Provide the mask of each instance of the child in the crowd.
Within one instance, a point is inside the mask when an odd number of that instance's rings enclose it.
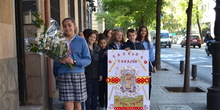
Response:
[[[90,28],[83,30],[83,33],[85,37],[86,37],[88,33],[92,31],[92,29],[88,29]]]
[[[151,72],[155,73],[156,71],[156,66],[155,53],[153,43],[149,40],[148,35],[148,30],[146,26],[140,26],[138,32],[137,40],[143,44],[145,48],[145,50],[149,50],[149,59],[152,64],[153,65],[152,70]]]
[[[58,62],[56,62],[54,69],[55,70],[54,75],[56,78],[58,83],[59,91],[59,99],[64,102],[65,110],[81,110],[81,102],[83,102],[87,99],[86,86],[86,80],[84,72],[84,68],[90,64],[91,62],[91,57],[90,55],[88,46],[85,40],[79,36],[75,33],[76,29],[75,20],[72,18],[66,18],[62,21],[63,31],[64,31],[66,40],[70,51],[69,55],[64,58]],[[74,65],[74,69],[72,69],[66,66],[67,63]]]
[[[124,44],[123,49],[130,50],[128,49],[135,50],[145,50],[144,46],[139,42],[136,41],[137,35],[136,31],[133,29],[128,29],[127,32],[127,37],[129,40]]]
[[[101,110],[105,110],[106,107],[107,109],[107,84],[106,80],[107,76],[107,38],[104,36],[100,37],[99,37],[98,41],[98,45],[99,45],[101,49],[99,53],[99,63],[100,67],[99,65],[100,69],[99,67],[100,72],[99,89],[99,102],[101,109]]]
[[[119,30],[118,30],[116,31],[115,31],[113,35],[109,41],[109,49],[113,49],[118,50],[122,49],[122,48],[124,45],[125,39],[124,41],[123,32]]]
[[[92,59],[91,64],[86,67],[85,66],[86,83],[87,93],[88,97],[86,101],[86,110],[96,110],[98,101],[97,102],[98,92],[98,88],[99,72],[99,60],[98,62],[100,48],[96,43],[97,35],[95,31],[91,31],[87,34],[86,38],[90,52],[91,58]]]
[[[92,31],[92,29],[88,29],[90,28],[83,30],[83,35],[85,40],[85,36],[91,31]],[[81,106],[82,110],[84,110],[85,106],[85,102],[81,102],[81,103],[82,108]]]
[[[108,29],[105,29],[103,33],[105,36],[107,40],[107,42],[111,39],[112,35],[112,30]]]
[[[96,44],[98,44],[99,35],[100,33],[96,30],[91,30],[95,32],[97,36],[96,40]]]
[[[85,38],[85,37],[82,31],[79,31],[78,34],[80,37]]]
[[[145,48],[145,50],[149,50],[149,63],[150,61],[149,66],[150,74],[151,76],[151,72],[156,73],[156,64],[155,55],[153,43],[150,41],[149,42],[148,34],[148,30],[146,26],[140,26],[138,32],[137,40],[143,44]],[[151,84],[152,80],[151,82],[152,78],[150,78],[150,82],[149,87],[150,85],[149,90],[149,97],[150,99],[151,89],[152,85]]]

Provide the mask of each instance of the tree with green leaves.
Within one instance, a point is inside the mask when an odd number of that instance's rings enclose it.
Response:
[[[102,0],[103,12],[99,14],[98,15],[97,20],[101,21],[104,17],[106,22],[106,27],[112,29],[116,27],[126,32],[127,28],[136,28],[142,25],[146,25],[147,26],[149,30],[156,30],[158,31],[157,35],[157,39],[156,42],[160,42],[159,35],[159,31],[162,29],[166,29],[170,32],[179,33],[177,34],[185,35],[187,31],[186,32],[187,26],[186,27],[187,21],[187,15],[185,11],[187,9],[188,5],[188,0],[160,0],[160,4],[158,4],[158,0]],[[191,14],[192,22],[192,27],[198,26],[200,30],[200,18],[202,18],[203,11],[199,9],[201,2],[201,0],[194,0],[195,2],[195,6],[192,10],[192,16]],[[158,69],[160,69],[160,47],[159,43],[157,43],[156,48],[156,59],[158,63]],[[157,10],[157,6],[162,6],[158,9]]]
[[[96,13],[97,17],[98,18],[96,18],[98,22],[102,22],[102,19],[105,19],[106,23],[105,21],[106,28],[112,29],[116,26],[114,25],[117,24],[117,20],[115,18],[121,15],[118,13],[111,13],[103,12],[101,13]]]
[[[154,0],[115,0],[102,0],[103,6],[103,13],[99,14],[97,20],[101,21],[102,18],[104,18],[107,20],[105,14],[114,15],[119,15],[113,17],[114,19],[113,21],[116,20],[118,21],[114,22],[115,26],[118,26],[118,24],[123,24],[125,23],[127,25],[119,25],[122,29],[128,27],[134,27],[132,28],[138,27],[142,25],[146,25],[146,26],[150,27],[153,25],[155,25],[156,9],[156,1]],[[107,24],[106,26],[108,28],[109,28]],[[108,22],[112,22],[110,21],[106,21]],[[108,19],[111,20],[113,19]]]

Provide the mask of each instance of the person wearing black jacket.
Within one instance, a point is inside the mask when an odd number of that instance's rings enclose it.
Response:
[[[206,36],[204,40],[205,43],[206,41],[206,43],[211,40],[214,40],[214,38],[212,37],[210,32],[207,32]]]
[[[103,37],[99,37],[98,41],[98,45],[99,45],[101,49],[99,53],[99,63],[100,67],[99,65],[100,68],[99,69],[100,75],[99,78],[100,76],[99,80],[100,78],[99,83],[99,98],[100,110],[105,110],[107,107],[107,96],[108,98],[107,89],[107,84],[106,80],[107,76],[107,48],[108,50],[107,45],[107,39],[104,35]]]
[[[86,101],[86,110],[96,110],[98,101],[97,102],[98,92],[98,88],[99,72],[99,60],[98,62],[100,48],[96,43],[97,35],[95,31],[90,31],[86,36],[86,41],[87,39],[89,50],[90,50],[91,60],[92,58],[91,64],[86,67],[85,68],[86,81],[87,95],[88,97]]]
[[[135,30],[133,29],[128,29],[127,34],[127,38],[129,39],[124,45],[122,48],[128,50],[126,49],[130,50],[128,49],[133,50],[145,50],[145,49],[142,43],[136,41],[137,35]]]

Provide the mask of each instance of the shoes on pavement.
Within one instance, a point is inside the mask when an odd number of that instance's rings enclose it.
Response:
[[[106,108],[102,107],[101,106],[99,110],[108,110]]]

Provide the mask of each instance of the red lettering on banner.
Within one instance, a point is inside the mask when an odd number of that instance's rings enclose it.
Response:
[[[136,60],[118,60],[118,63],[138,63],[138,61]]]
[[[113,55],[113,58],[116,58],[116,56],[120,57],[122,55],[120,54],[125,55],[127,54],[124,52],[122,53],[118,53],[115,55]],[[140,54],[138,53],[134,53],[128,52],[127,56],[128,55],[132,55],[133,57],[133,55],[138,56]],[[143,58],[143,56],[140,57]]]
[[[127,63],[131,63],[133,61],[127,60]]]
[[[135,60],[134,63],[137,63],[137,60]]]
[[[139,57],[142,59],[143,59],[143,56]]]
[[[115,58],[115,55],[113,55],[113,58]]]

